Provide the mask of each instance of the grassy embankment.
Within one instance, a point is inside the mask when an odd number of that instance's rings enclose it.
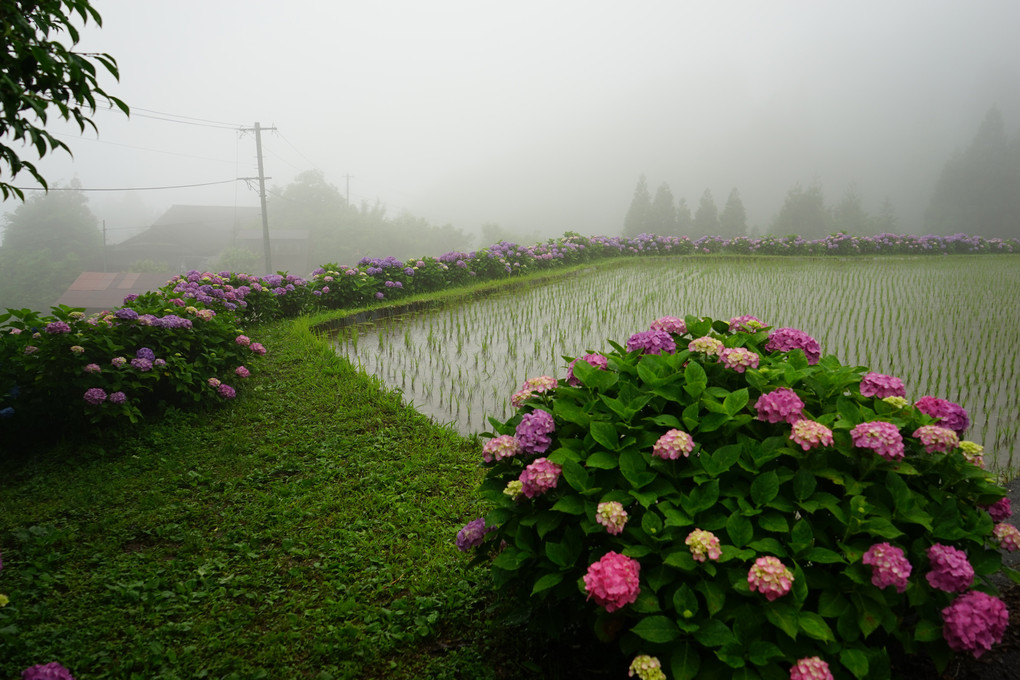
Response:
[[[154,422],[1,456],[0,547],[4,560],[0,589],[11,601],[0,613],[0,679],[17,678],[27,666],[59,660],[78,678],[328,678],[515,677],[536,666],[512,656],[523,640],[507,644],[508,630],[495,631],[482,569],[471,569],[452,543],[458,528],[478,515],[479,447],[400,404],[400,397],[340,359],[310,329],[337,314],[250,328],[250,334],[270,350],[238,398],[227,406],[199,413],[172,411]]]

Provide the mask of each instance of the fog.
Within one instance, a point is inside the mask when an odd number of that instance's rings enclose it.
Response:
[[[570,229],[589,234],[619,234],[638,176],[644,174],[652,191],[664,182],[693,208],[706,188],[721,205],[732,188],[739,189],[751,228],[766,229],[793,184],[820,183],[834,202],[854,183],[870,211],[890,197],[903,231],[918,232],[937,177],[952,152],[968,145],[988,109],[997,105],[1012,137],[1020,120],[1020,4],[1013,0],[858,2],[768,2],[590,1],[486,3],[469,0],[349,2],[294,0],[284,3],[96,0],[105,26],[86,30],[79,50],[110,53],[120,63],[121,81],[106,80],[108,91],[133,106],[133,116],[97,111],[98,136],[58,122],[51,125],[74,150],[73,160],[60,152],[37,164],[53,184],[78,180],[86,190],[213,184],[183,190],[89,191],[90,205],[116,243],[174,204],[258,206],[254,182],[234,180],[257,175],[254,136],[237,128],[264,125],[265,170],[270,186],[284,187],[303,171],[317,169],[354,203],[363,201],[472,233],[488,222],[512,232],[548,236]],[[33,186],[26,174],[16,184]]]

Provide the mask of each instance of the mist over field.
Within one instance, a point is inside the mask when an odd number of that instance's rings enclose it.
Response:
[[[130,118],[106,109],[94,114],[98,134],[52,119],[50,127],[75,153],[49,155],[37,163],[54,188],[78,187],[75,213],[85,236],[69,269],[177,271],[193,262],[259,271],[263,264],[255,123],[259,123],[270,233],[323,260],[343,263],[366,255],[407,257],[481,247],[501,238],[531,242],[571,231],[609,235],[656,229],[657,233],[747,235],[836,231],[1018,235],[1018,202],[986,196],[1012,194],[1020,169],[1020,46],[1015,39],[1020,4],[1006,0],[830,3],[524,2],[501,7],[464,1],[343,3],[308,0],[255,6],[237,1],[154,3],[108,0],[99,4],[104,26],[86,25],[77,50],[108,53],[118,60],[121,78],[104,80],[107,91],[133,107]],[[46,226],[53,207],[18,216],[19,201],[0,204],[5,235],[0,254],[1,279],[18,276],[28,252],[78,241]],[[211,206],[230,213],[230,243],[207,244],[193,253],[168,253],[164,236],[141,239],[119,253],[113,248],[157,224],[180,237],[184,225],[214,218],[170,212],[174,206]],[[627,220],[643,184],[660,217]],[[979,192],[988,219],[957,206]],[[23,174],[16,183],[30,190],[35,185]],[[20,230],[34,234],[28,241],[10,236]]]

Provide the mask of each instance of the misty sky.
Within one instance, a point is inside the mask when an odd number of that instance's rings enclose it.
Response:
[[[187,190],[89,193],[94,212],[115,221],[113,205],[129,202],[155,216],[173,203],[258,206],[257,193],[236,178],[256,175],[254,138],[235,129],[256,122],[279,129],[263,136],[268,184],[282,186],[303,170],[318,169],[344,194],[349,177],[351,200],[384,203],[392,216],[404,212],[472,232],[488,221],[520,233],[619,233],[639,173],[646,173],[651,191],[664,181],[693,208],[708,187],[721,208],[732,187],[739,188],[751,223],[766,228],[792,184],[820,181],[832,203],[854,182],[872,211],[889,194],[905,231],[917,232],[936,177],[952,151],[969,143],[988,108],[998,104],[1013,135],[1020,119],[1020,4],[1014,0],[780,1],[562,1],[495,3],[478,1],[292,0],[287,2],[94,0],[105,27],[86,31],[80,50],[109,52],[120,64],[121,80],[107,88],[135,109],[130,120],[110,111],[94,115],[100,133],[78,137],[72,125],[52,124],[76,153],[73,161],[61,153],[38,164],[51,182],[66,183],[76,176],[85,188],[147,187],[229,181],[221,185]],[[16,183],[32,186],[26,173]]]

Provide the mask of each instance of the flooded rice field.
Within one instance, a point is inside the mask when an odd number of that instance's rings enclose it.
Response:
[[[966,437],[984,445],[991,467],[1012,469],[1020,421],[1020,267],[1017,256],[941,256],[943,257],[666,259],[604,266],[561,279],[524,286],[457,305],[405,313],[338,329],[333,339],[338,353],[401,392],[408,404],[467,435],[488,430],[488,416],[503,420],[511,415],[510,395],[528,378],[545,374],[563,378],[569,357],[609,348],[608,339],[621,344],[657,317],[691,314],[723,319],[750,313],[773,327],[796,327],[818,339],[824,354],[834,354],[845,364],[861,365],[903,379],[911,400],[929,394],[957,402],[970,412],[973,424]]]

